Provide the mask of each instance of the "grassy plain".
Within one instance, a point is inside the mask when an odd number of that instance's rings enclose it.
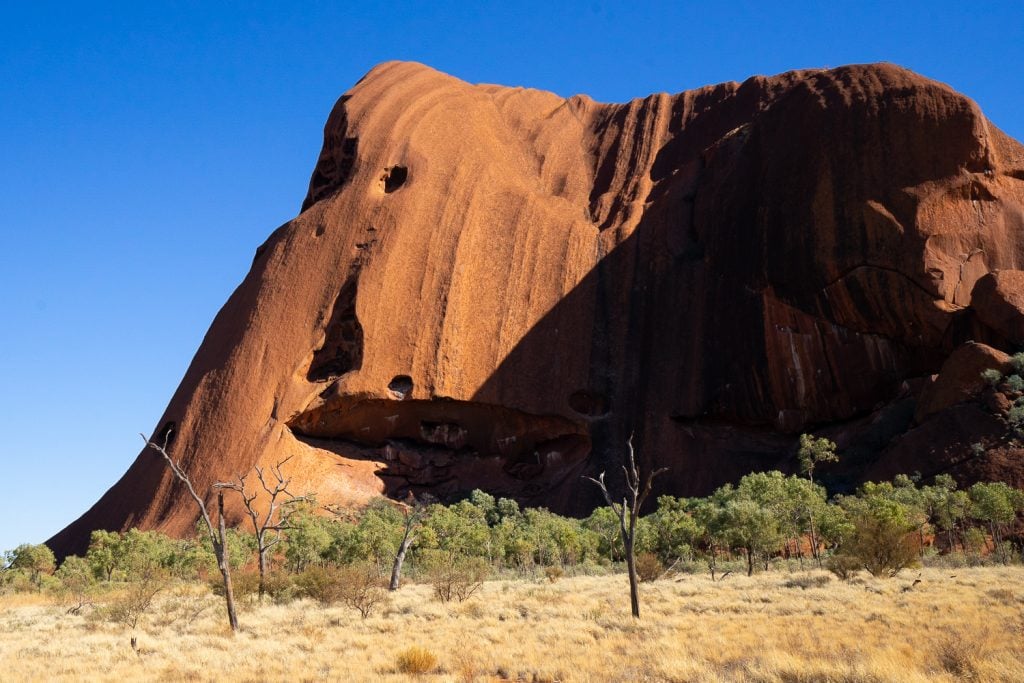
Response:
[[[713,583],[708,575],[686,575],[642,585],[642,620],[630,619],[625,575],[568,577],[551,584],[545,580],[490,581],[467,602],[441,604],[426,585],[407,584],[367,620],[346,607],[323,608],[306,600],[284,605],[243,603],[240,634],[228,632],[221,602],[201,586],[180,588],[164,593],[137,628],[138,653],[131,648],[129,629],[89,614],[68,615],[65,607],[41,595],[0,595],[0,678],[6,681],[214,681],[422,680],[427,681],[890,681],[1024,681],[1024,566],[913,570],[889,581],[863,575],[844,583],[823,572],[771,572],[748,577],[732,575]],[[432,669],[420,676],[399,671],[422,660]]]

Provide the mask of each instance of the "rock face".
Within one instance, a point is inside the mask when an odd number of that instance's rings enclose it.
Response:
[[[918,395],[955,349],[971,339],[1009,351],[1020,327],[1021,276],[1007,274],[1024,268],[1024,148],[991,125],[972,101],[937,82],[887,64],[792,72],[611,105],[533,90],[468,84],[415,63],[379,65],[338,101],[325,127],[324,145],[299,216],[278,229],[257,250],[251,271],[217,316],[155,433],[172,435],[170,449],[204,492],[215,480],[285,459],[299,491],[316,490],[324,501],[355,504],[376,493],[432,492],[451,497],[478,487],[563,512],[585,512],[599,500],[579,476],[614,470],[631,432],[644,467],[669,466],[659,492],[698,495],[754,469],[793,468],[795,436],[806,429],[835,436],[850,454],[835,481],[850,483],[893,462],[927,475],[950,464],[899,446],[958,406],[943,406],[920,425],[913,420]],[[154,453],[145,451],[97,505],[50,541],[62,552],[81,550],[91,529],[137,526],[184,534],[195,522],[193,506]],[[998,280],[986,289],[984,314],[972,308],[972,294],[987,275]],[[950,448],[969,451],[951,422],[942,433]],[[1019,479],[1024,468],[1009,455],[1000,472]]]
[[[924,389],[918,399],[915,415],[915,420],[920,423],[950,407],[966,401],[980,393],[986,387],[982,374],[985,370],[994,369],[1005,375],[1011,372],[1010,356],[986,345],[969,342],[954,351],[945,362],[935,380]]]
[[[972,295],[972,306],[983,323],[1000,334],[1009,342],[1016,345],[1024,344],[1024,271],[1011,270],[990,273],[979,279],[975,285]]]

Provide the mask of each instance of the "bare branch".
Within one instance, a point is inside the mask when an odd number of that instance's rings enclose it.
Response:
[[[633,433],[627,441],[628,449],[628,461],[622,466],[627,492],[620,507],[615,503],[606,484],[604,471],[600,474],[598,479],[583,476],[599,487],[608,505],[618,517],[630,581],[630,597],[633,617],[640,618],[639,603],[638,580],[635,563],[635,543],[636,526],[642,506],[652,489],[654,479],[669,468],[661,468],[649,473],[641,489],[641,477],[633,444]]]
[[[671,468],[663,467],[650,473],[647,479],[644,490],[639,497],[637,505],[638,509],[642,506],[652,489],[653,481],[656,477],[668,471]]]
[[[195,490],[191,482],[184,472],[172,459],[167,450],[168,441],[173,430],[169,428],[164,436],[164,443],[160,445],[148,439],[144,435],[140,434],[147,446],[157,451],[165,460],[173,473],[178,480],[185,484],[189,493],[198,506],[212,542],[217,543],[217,533],[210,517],[207,512],[205,503]]]

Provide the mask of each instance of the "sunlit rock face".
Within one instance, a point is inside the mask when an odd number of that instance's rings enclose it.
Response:
[[[947,469],[970,451],[967,440],[995,435],[999,416],[976,406],[994,425],[957,431],[941,409],[919,424],[914,418],[917,398],[953,351],[970,340],[1010,352],[1022,336],[1020,314],[1024,264],[1024,148],[991,125],[972,101],[941,84],[888,64],[793,72],[613,104],[520,88],[468,84],[419,64],[391,62],[376,67],[338,101],[325,127],[324,145],[299,216],[277,229],[257,251],[251,270],[216,318],[154,433],[164,435],[201,492],[222,478],[286,459],[296,492],[316,491],[324,503],[357,504],[376,494],[432,493],[451,499],[476,488],[567,513],[587,512],[598,500],[580,476],[614,470],[631,433],[643,467],[668,466],[658,492],[700,495],[751,470],[792,467],[795,435],[812,429],[837,439],[850,456],[833,474],[839,485],[894,466],[927,474]],[[197,517],[191,502],[152,451],[143,451],[125,475],[94,507],[50,542],[61,551],[81,551],[91,529],[137,526],[185,534]],[[1013,453],[999,456],[998,476],[1020,478]],[[923,428],[939,435],[908,455]],[[971,477],[989,474],[983,457],[972,461]],[[975,290],[985,294],[984,316],[971,307]]]

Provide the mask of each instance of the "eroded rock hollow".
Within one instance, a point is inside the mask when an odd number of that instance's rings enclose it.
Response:
[[[999,445],[999,401],[972,384],[979,368],[1002,365],[1024,336],[1024,148],[992,126],[972,101],[939,83],[888,64],[786,73],[612,104],[521,88],[472,85],[413,62],[377,66],[338,101],[325,127],[324,144],[300,213],[258,248],[250,272],[217,316],[154,434],[172,434],[171,449],[203,492],[215,481],[287,458],[296,491],[316,491],[324,502],[355,505],[374,495],[429,492],[451,498],[475,488],[568,513],[586,513],[598,500],[580,476],[615,469],[631,432],[644,467],[668,466],[660,492],[700,495],[751,470],[793,467],[796,435],[811,430],[838,439],[845,461],[830,474],[838,486],[903,470],[1023,481],[1020,451]],[[81,551],[92,529],[136,526],[186,534],[197,518],[191,502],[152,451],[143,451],[122,479],[89,511],[50,541],[62,552]],[[992,447],[982,454],[970,445],[988,439]]]

